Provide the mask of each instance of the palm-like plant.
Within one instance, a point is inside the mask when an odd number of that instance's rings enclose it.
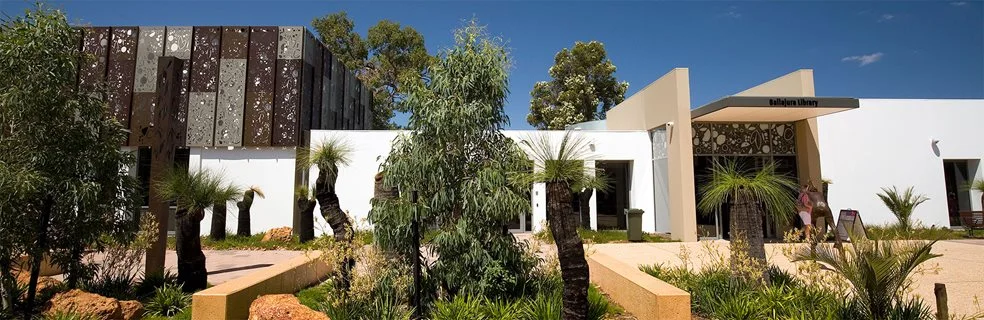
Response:
[[[250,188],[245,190],[242,197],[242,200],[237,202],[238,212],[239,212],[238,216],[237,235],[247,237],[251,235],[251,207],[255,197],[265,198],[263,191],[257,186],[251,186]]]
[[[544,183],[546,187],[546,211],[548,226],[556,244],[563,282],[563,319],[585,319],[588,311],[588,267],[584,254],[583,242],[576,230],[579,225],[573,213],[572,198],[575,192],[588,188],[606,191],[609,187],[609,181],[595,169],[585,169],[584,162],[588,157],[588,141],[567,131],[558,144],[553,143],[548,135],[543,134],[523,140],[522,144],[533,161],[533,171],[517,173],[513,180],[523,186],[528,186],[534,183]]]
[[[911,186],[901,192],[894,185],[890,188],[882,188],[882,193],[876,194],[896,217],[898,221],[897,226],[902,231],[911,231],[913,223],[911,217],[912,213],[916,207],[924,202],[930,199],[922,194],[915,194]]]
[[[339,166],[349,164],[352,149],[343,139],[336,137],[330,137],[314,147],[301,159],[304,166],[316,166],[319,172],[315,185],[315,196],[320,206],[322,215],[333,231],[335,238],[340,241],[347,240],[351,233],[351,222],[345,212],[341,209],[335,186],[337,180]]]
[[[767,215],[780,224],[788,222],[791,213],[795,212],[795,198],[792,193],[796,187],[796,183],[788,176],[777,172],[777,165],[769,161],[756,171],[740,167],[735,161],[716,162],[713,165],[707,180],[700,188],[701,198],[697,205],[699,211],[708,214],[725,204],[730,203],[731,231],[732,244],[743,243],[739,246],[732,246],[731,255],[732,268],[736,268],[741,256],[748,256],[761,265],[763,279],[767,281],[768,275],[765,271],[766,259],[762,226],[763,216]]]
[[[205,209],[217,203],[225,203],[236,199],[239,195],[240,189],[224,181],[222,175],[203,169],[195,172],[187,172],[183,170],[172,170],[159,180],[155,182],[162,198],[175,202],[177,208],[175,216],[177,224],[176,247],[178,262],[178,280],[186,292],[192,292],[206,287],[207,281],[207,271],[205,267],[205,257],[201,249],[200,231]]]
[[[882,319],[892,311],[906,304],[905,293],[911,283],[909,277],[922,263],[942,255],[930,253],[935,241],[924,242],[910,241],[883,241],[859,239],[853,242],[849,249],[840,250],[830,246],[821,246],[814,249],[803,248],[795,254],[793,261],[814,261],[825,265],[833,272],[842,277],[850,283],[854,300],[859,306],[856,311],[861,313],[861,319]]]

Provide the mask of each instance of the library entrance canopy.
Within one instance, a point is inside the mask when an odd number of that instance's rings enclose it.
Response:
[[[726,122],[730,123],[747,122],[763,123],[768,122],[792,122],[859,108],[858,99],[852,98],[824,97],[767,97],[729,96],[697,108],[691,111],[692,121],[697,122]]]

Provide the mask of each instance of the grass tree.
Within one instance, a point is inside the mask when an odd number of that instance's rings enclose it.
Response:
[[[921,264],[940,255],[931,253],[932,247],[936,241],[883,241],[859,239],[843,250],[828,246],[820,246],[814,249],[804,248],[794,254],[794,261],[813,261],[826,265],[825,269],[830,270],[844,279],[850,284],[852,294],[848,302],[848,313],[855,319],[888,319],[887,315],[897,314],[901,310],[913,305],[907,301],[905,295],[912,283],[909,277],[918,271]],[[927,317],[913,317],[923,319]]]
[[[546,187],[546,209],[547,223],[557,248],[557,252],[563,280],[562,306],[564,319],[586,319],[588,310],[588,301],[589,271],[584,252],[583,242],[577,231],[579,224],[572,206],[573,196],[583,189],[607,190],[609,183],[606,178],[594,169],[585,168],[584,160],[588,157],[588,141],[567,131],[559,142],[552,141],[547,134],[537,135],[523,141],[524,148],[531,157],[534,163],[532,172],[525,172],[517,174],[514,179],[520,185],[529,187],[534,183],[544,183]]]
[[[257,186],[252,186],[243,192],[242,200],[236,202],[238,209],[237,236],[248,237],[251,235],[251,208],[255,197],[265,198],[263,191]]]
[[[336,190],[336,183],[338,176],[339,166],[349,164],[352,150],[345,140],[335,136],[331,136],[314,146],[311,150],[305,162],[307,166],[315,166],[318,170],[318,176],[315,183],[315,197],[320,207],[321,214],[331,228],[337,241],[350,241],[352,222],[340,206],[340,202]]]
[[[207,271],[205,265],[206,259],[201,248],[200,227],[205,214],[205,209],[216,203],[224,203],[234,200],[239,196],[241,189],[227,183],[221,175],[205,169],[192,172],[176,169],[169,172],[160,180],[155,182],[162,197],[176,203],[176,247],[178,262],[178,280],[185,292],[192,292],[205,288],[207,284]]]
[[[889,210],[894,214],[897,219],[897,226],[900,231],[907,232],[912,230],[913,224],[911,216],[915,208],[919,205],[930,199],[924,195],[914,193],[913,188],[911,186],[900,192],[897,187],[893,186],[890,188],[881,187],[882,193],[876,194]]]
[[[296,205],[299,211],[299,218],[298,229],[295,233],[298,237],[300,242],[306,242],[312,240],[314,237],[314,232],[313,213],[317,203],[310,190],[307,186],[300,186],[295,191],[295,199]]]
[[[768,162],[756,170],[743,168],[733,161],[715,161],[706,180],[699,190],[701,197],[697,205],[700,212],[709,214],[728,203],[731,226],[731,257],[732,269],[741,271],[745,267],[751,267],[755,271],[760,271],[764,280],[768,281],[763,229],[763,217],[768,216],[778,223],[786,223],[795,212],[795,198],[793,192],[796,188],[796,183],[789,177],[776,171],[776,163]],[[744,262],[750,258],[755,265],[750,266]]]

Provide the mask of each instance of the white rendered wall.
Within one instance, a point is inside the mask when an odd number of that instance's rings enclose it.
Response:
[[[366,228],[370,227],[365,220],[371,207],[370,202],[373,192],[373,178],[389,152],[391,143],[398,133],[397,131],[344,131],[312,130],[311,135],[312,146],[330,136],[336,136],[348,141],[353,150],[351,164],[339,168],[338,187],[338,194],[342,209],[348,211],[359,227]],[[643,230],[649,232],[669,230],[668,224],[662,224],[658,229],[654,217],[652,180],[651,149],[648,134],[644,131],[579,131],[578,133],[593,142],[594,148],[588,156],[593,160],[632,160],[629,207],[642,209],[646,212],[643,217]],[[540,230],[545,219],[545,196],[542,185],[533,186],[533,217],[532,226],[534,230]],[[512,138],[527,138],[534,134],[544,133],[551,135],[552,141],[560,141],[564,131],[504,131],[504,134]],[[595,197],[591,198],[592,217],[595,213]],[[312,168],[311,175],[312,184],[317,174],[317,170]]]
[[[221,148],[190,148],[189,169],[193,171],[204,168],[223,174],[227,181],[244,188],[256,185],[264,192],[265,198],[256,197],[251,208],[251,232],[255,234],[274,228],[292,225],[294,169],[295,152],[293,148],[271,147],[262,148],[248,147],[236,147],[233,149]],[[228,203],[226,229],[235,233],[238,225],[238,209],[234,203]],[[209,208],[202,223],[202,235],[209,234],[212,214]]]
[[[984,145],[980,138],[980,122],[984,117],[984,100],[929,100],[861,99],[859,109],[818,117],[818,129],[822,176],[833,181],[829,191],[830,203],[834,209],[849,208],[859,210],[865,225],[881,225],[893,222],[895,218],[876,195],[882,187],[897,186],[902,189],[913,185],[915,192],[927,195],[931,199],[916,208],[912,216],[926,226],[949,226],[943,166],[943,160],[976,159],[984,158]],[[980,193],[974,192],[971,197],[974,210],[981,210]],[[983,168],[969,168],[972,175],[982,179]],[[935,149],[932,143],[934,139],[939,141]]]

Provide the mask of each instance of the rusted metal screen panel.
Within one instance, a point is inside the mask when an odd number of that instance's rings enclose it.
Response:
[[[164,50],[164,56],[172,56],[182,60],[182,69],[180,73],[180,78],[178,102],[176,109],[177,114],[174,123],[172,127],[176,134],[175,146],[186,146],[187,122],[188,107],[189,99],[190,72],[191,60],[190,62],[193,32],[192,27],[167,27]]]
[[[276,146],[297,146],[299,141],[299,135],[301,92],[301,77],[303,70],[303,37],[304,29],[300,27],[280,27],[278,37],[277,67],[276,76],[276,87],[273,117],[273,133],[272,144]]]
[[[84,91],[92,92],[96,90],[100,84],[106,81],[107,70],[111,33],[110,28],[82,28],[83,39],[82,40],[82,52],[87,57],[84,63],[80,65],[79,76],[79,82],[80,88]]]
[[[139,34],[136,49],[136,60],[133,87],[133,98],[131,111],[129,144],[133,146],[151,146],[150,136],[157,102],[156,90],[158,74],[158,60],[163,54],[165,31],[165,27],[138,27]]]
[[[249,57],[247,76],[244,121],[243,144],[247,146],[271,146],[273,118],[272,120],[274,102],[278,35],[279,31],[278,27],[252,27],[250,32]]]
[[[213,146],[216,100],[216,94],[218,90],[218,78],[221,37],[221,27],[194,27],[193,32],[193,46],[191,61],[186,145],[191,146]]]
[[[107,76],[107,99],[112,115],[122,126],[129,128],[133,88],[138,31],[137,27],[112,27],[111,32]]]
[[[245,91],[248,55],[249,27],[224,27],[222,31],[221,52],[219,75],[219,86],[217,96],[215,127],[215,146],[242,146],[243,122],[245,100]]]

